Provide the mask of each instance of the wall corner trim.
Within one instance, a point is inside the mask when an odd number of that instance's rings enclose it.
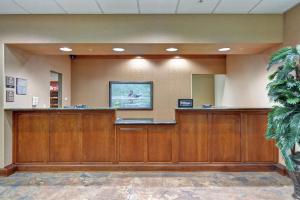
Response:
[[[0,168],[0,176],[9,176],[15,173],[15,172],[17,168],[14,164],[10,164],[3,168]]]

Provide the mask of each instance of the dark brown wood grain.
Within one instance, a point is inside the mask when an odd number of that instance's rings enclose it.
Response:
[[[243,126],[244,144],[244,150],[245,162],[274,162],[275,156],[275,146],[273,141],[268,141],[265,137],[265,135],[267,127],[267,117],[266,113],[246,113],[248,114],[244,114],[243,122],[244,128]]]
[[[277,166],[278,160],[278,151],[273,142],[265,139],[265,134],[268,110],[259,109],[203,110],[176,110],[176,118],[177,124],[167,125],[154,124],[150,125],[114,125],[116,115],[114,110],[76,110],[72,111],[64,110],[59,111],[51,110],[21,111],[15,111],[13,116],[13,162],[11,166],[18,170],[45,170],[49,171],[64,170],[164,170],[187,171],[201,170],[234,171],[279,171]],[[1,169],[0,174],[8,173],[7,169]]]
[[[144,162],[145,160],[145,156],[146,146],[145,139],[147,135],[147,130],[145,127],[141,126],[131,126],[125,125],[127,126],[119,126],[117,129],[117,135],[119,142],[118,147],[119,145],[119,153],[118,157],[120,162]]]
[[[175,130],[173,125],[158,125],[156,126],[148,126],[148,132],[147,137],[148,137],[147,141],[148,153],[148,162],[172,162],[172,139],[173,133]]]
[[[114,159],[115,153],[115,141],[114,126],[112,122],[114,119],[114,113],[109,113],[105,114],[101,113],[93,113],[89,114],[83,114],[83,124],[82,147],[82,152],[83,156],[82,161],[85,162],[113,162],[115,158]]]
[[[237,162],[241,161],[241,124],[240,113],[227,113],[221,112],[219,113],[214,113],[212,116],[212,123],[211,138],[209,147],[211,155],[211,162]]]
[[[50,127],[50,162],[78,162],[81,160],[82,150],[82,134],[81,115],[76,113],[63,113],[55,114],[55,113],[50,116],[51,120]]]
[[[208,162],[208,113],[203,113],[187,112],[179,115],[178,118],[178,129],[177,127],[178,135],[178,144],[179,162]]]
[[[16,152],[16,162],[19,163],[43,162],[47,162],[49,153],[49,116],[45,113],[25,113],[18,115],[18,124],[17,128],[18,130],[18,134],[16,138],[17,147]]]

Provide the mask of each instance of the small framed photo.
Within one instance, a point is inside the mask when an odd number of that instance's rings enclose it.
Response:
[[[14,88],[15,86],[15,78],[11,76],[6,76],[6,88]]]
[[[178,107],[181,108],[193,108],[193,99],[178,99]]]
[[[27,93],[27,80],[25,79],[20,78],[16,78],[16,94],[19,95],[26,95]]]
[[[14,91],[12,90],[6,90],[6,102],[14,102]]]

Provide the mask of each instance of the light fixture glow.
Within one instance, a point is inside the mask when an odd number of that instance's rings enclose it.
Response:
[[[178,51],[178,49],[173,47],[169,47],[171,48],[167,48],[166,51],[170,52],[174,52]]]
[[[71,52],[73,50],[71,48],[67,47],[63,47],[59,48],[60,51],[67,52]]]
[[[230,51],[231,49],[232,48],[224,47],[226,48],[222,48],[218,49],[218,51],[223,52]]]
[[[123,48],[116,47],[116,48],[111,49],[116,52],[122,52],[126,50]]]

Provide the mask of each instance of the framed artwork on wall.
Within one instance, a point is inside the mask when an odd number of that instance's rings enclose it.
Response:
[[[27,80],[22,78],[17,78],[16,81],[16,94],[19,95],[26,95],[27,93]]]
[[[112,108],[127,110],[152,110],[153,108],[153,83],[152,81],[140,82],[128,82],[110,81],[109,84],[109,106]]]
[[[11,76],[6,76],[6,88],[14,88],[15,86],[15,78]]]
[[[6,102],[14,102],[14,91],[12,90],[6,90]]]

